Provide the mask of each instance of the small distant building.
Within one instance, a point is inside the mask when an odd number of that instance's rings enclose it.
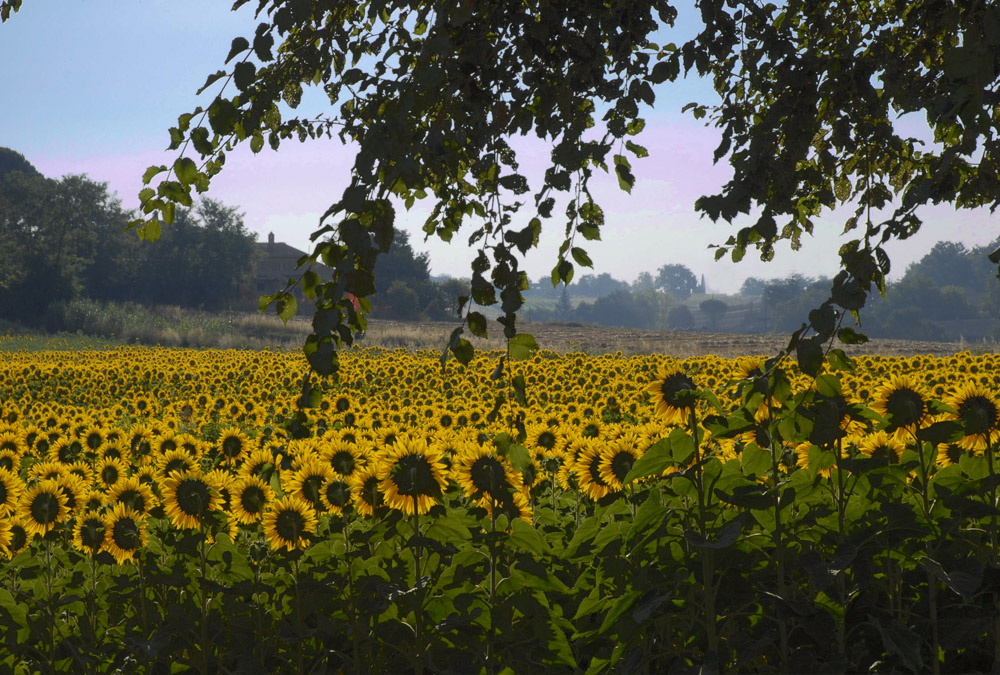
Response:
[[[257,262],[254,283],[254,291],[261,294],[270,294],[284,288],[289,278],[298,278],[304,270],[297,269],[297,263],[307,253],[285,243],[275,241],[275,236],[272,231],[268,236],[267,242],[257,242]],[[332,269],[318,262],[311,267],[325,280],[330,280],[332,276]]]
[[[271,231],[266,242],[257,242],[257,259],[253,290],[256,296],[269,295],[285,288],[289,279],[298,279],[305,270],[297,268],[298,261],[307,253],[285,243],[275,241],[275,235]],[[317,261],[311,267],[325,282],[333,278],[333,269]],[[296,286],[294,291],[297,299],[301,303],[303,299],[300,287]],[[355,299],[355,309],[359,307]]]

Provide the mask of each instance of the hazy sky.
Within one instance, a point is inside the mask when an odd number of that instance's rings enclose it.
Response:
[[[163,150],[170,143],[167,131],[180,114],[209,103],[214,88],[199,98],[194,95],[208,74],[222,67],[233,36],[253,36],[255,1],[233,14],[228,0],[25,0],[21,11],[0,27],[0,70],[4,95],[0,99],[0,145],[16,149],[50,178],[79,173],[108,184],[127,208],[137,207],[142,172],[151,164],[171,164],[176,156]],[[742,263],[714,262],[710,243],[722,243],[744,223],[714,224],[697,216],[692,205],[699,195],[716,192],[730,174],[725,165],[713,166],[711,159],[719,134],[679,110],[688,101],[711,102],[712,91],[702,82],[690,81],[658,88],[656,111],[645,111],[647,127],[637,141],[649,149],[650,157],[631,161],[638,181],[630,196],[619,191],[615,177],[603,175],[591,186],[607,217],[602,242],[585,242],[596,269],[628,282],[667,263],[682,263],[706,278],[710,292],[736,292],[746,276],[779,277],[795,272],[811,276],[835,274],[844,213],[827,214],[817,226],[817,235],[796,252],[781,246],[773,262],[763,264],[749,253]],[[262,240],[273,230],[277,239],[306,250],[321,213],[338,198],[348,178],[354,152],[335,141],[286,142],[277,153],[267,149],[255,156],[247,148],[233,152],[207,195],[243,210],[247,226]],[[1000,234],[999,221],[986,211],[961,212],[945,207],[924,210],[925,225],[919,235],[889,248],[895,279],[939,240],[961,241],[968,246],[986,244]],[[467,276],[471,255],[461,234],[450,244],[424,239],[420,228],[429,209],[416,206],[411,212],[399,211],[396,223],[410,232],[415,250],[429,252],[433,273]],[[555,262],[563,224],[553,218],[538,250],[527,257],[527,269],[532,280],[548,274]],[[517,143],[527,173],[545,165],[547,148],[535,139]],[[325,110],[322,92],[307,93],[298,112],[308,115]],[[686,35],[683,22],[676,34],[663,40],[681,42]]]

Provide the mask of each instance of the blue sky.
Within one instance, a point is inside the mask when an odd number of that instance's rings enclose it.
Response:
[[[127,208],[135,207],[143,170],[151,164],[171,163],[176,156],[163,150],[168,144],[167,130],[180,114],[209,102],[208,95],[194,96],[208,74],[222,67],[233,37],[253,35],[255,1],[234,14],[226,0],[26,0],[20,12],[0,26],[0,59],[4,96],[0,103],[0,145],[18,150],[49,177],[83,173],[108,184]],[[587,242],[596,270],[630,281],[667,263],[680,263],[705,276],[710,291],[735,293],[746,276],[779,277],[795,272],[811,276],[835,274],[843,213],[828,214],[817,227],[817,236],[796,253],[783,246],[770,264],[747,257],[742,263],[714,262],[710,243],[721,243],[742,224],[712,224],[696,215],[693,205],[699,195],[716,191],[729,175],[725,167],[710,163],[718,134],[679,110],[688,101],[708,102],[712,94],[703,82],[691,81],[659,89],[656,111],[649,111],[647,129],[638,142],[650,150],[650,158],[632,161],[638,183],[630,196],[621,193],[613,176],[602,177],[592,187],[607,215],[603,242]],[[305,250],[322,212],[340,196],[352,162],[351,150],[336,141],[288,142],[276,153],[267,149],[255,156],[247,149],[234,152],[207,195],[242,209],[247,225],[263,240],[272,230],[277,238]],[[942,238],[975,246],[991,241],[998,234],[997,221],[985,211],[957,213],[946,206],[926,210],[922,233],[890,248],[895,277]],[[428,209],[418,206],[397,216],[397,222],[410,232],[416,249],[429,252],[434,274],[466,275],[472,255],[457,236],[452,244],[424,240],[420,228]],[[553,220],[541,241],[541,250],[529,254],[527,268],[532,280],[548,273],[555,261],[563,223]],[[522,166],[542,168],[547,150],[535,141],[521,141]],[[322,95],[307,93],[300,113],[318,112],[325,105]],[[682,42],[687,22],[676,34],[664,36],[664,41]]]

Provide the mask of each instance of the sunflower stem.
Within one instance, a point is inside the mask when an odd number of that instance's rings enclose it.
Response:
[[[491,492],[490,497],[492,504],[491,512],[490,561],[489,616],[489,627],[486,658],[488,673],[495,673],[496,669],[494,649],[495,633],[494,612],[496,589],[496,570],[497,562],[496,539],[497,501]],[[491,465],[491,474],[493,469]]]
[[[350,537],[350,518],[345,516],[344,521],[345,558],[347,563],[348,585],[349,601],[347,606],[351,616],[353,652],[354,672],[361,673],[360,643],[358,619],[358,614],[354,589],[353,564]]]
[[[701,552],[703,600],[708,648],[705,661],[719,658],[719,645],[716,622],[714,567],[714,550],[705,547]],[[707,542],[708,526],[708,512],[707,494],[697,424],[696,412],[693,405],[690,409],[689,421],[694,447],[695,484],[698,498],[699,532],[703,540]]]
[[[419,539],[419,510],[417,506],[417,499],[414,495],[413,500],[414,507],[413,522],[414,541],[413,550],[416,593],[415,592],[416,603],[414,619],[416,655],[415,668],[417,675],[422,675],[424,662],[423,625],[422,609],[423,603],[423,596],[421,584],[421,549]]]

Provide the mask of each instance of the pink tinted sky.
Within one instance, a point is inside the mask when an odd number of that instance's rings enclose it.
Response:
[[[208,101],[193,95],[208,73],[220,68],[232,37],[253,33],[253,11],[226,12],[227,3],[208,4],[202,0],[153,0],[143,3],[123,3],[107,0],[50,3],[28,0],[19,14],[0,27],[0,63],[17,65],[5,72],[5,98],[0,104],[0,144],[22,152],[44,175],[86,174],[117,193],[127,208],[137,206],[142,173],[148,165],[172,163],[174,156],[165,152],[167,129],[179,114]],[[711,96],[702,83],[688,82],[659,92],[658,105],[639,141],[651,151],[649,158],[632,161],[638,183],[630,196],[621,192],[613,176],[599,176],[592,188],[607,217],[602,242],[585,242],[598,271],[629,281],[668,263],[682,263],[706,279],[710,291],[735,293],[746,276],[781,277],[796,272],[812,277],[835,274],[843,213],[828,214],[798,253],[783,247],[770,264],[748,257],[741,263],[715,262],[710,243],[721,243],[742,224],[714,224],[697,216],[692,205],[699,195],[714,192],[725,182],[729,171],[710,162],[718,133],[678,111],[685,102]],[[306,250],[319,218],[345,185],[352,159],[351,152],[338,141],[287,142],[277,153],[266,149],[255,157],[247,148],[233,152],[207,195],[243,210],[247,226],[262,239],[273,230],[277,239]],[[968,246],[986,244],[997,236],[996,220],[983,211],[959,213],[942,206],[924,212],[926,224],[918,236],[890,248],[896,277],[940,240],[962,241]],[[450,245],[434,240],[424,241],[420,228],[428,211],[419,204],[409,213],[400,209],[396,222],[409,232],[417,251],[428,251],[434,274],[466,275],[472,255],[460,235]],[[542,237],[540,249],[528,255],[526,266],[531,279],[547,276],[554,263],[564,224],[554,217]],[[540,172],[548,151],[538,140],[520,140],[517,145],[529,176]],[[323,110],[322,95],[307,96],[301,111],[308,115]]]

